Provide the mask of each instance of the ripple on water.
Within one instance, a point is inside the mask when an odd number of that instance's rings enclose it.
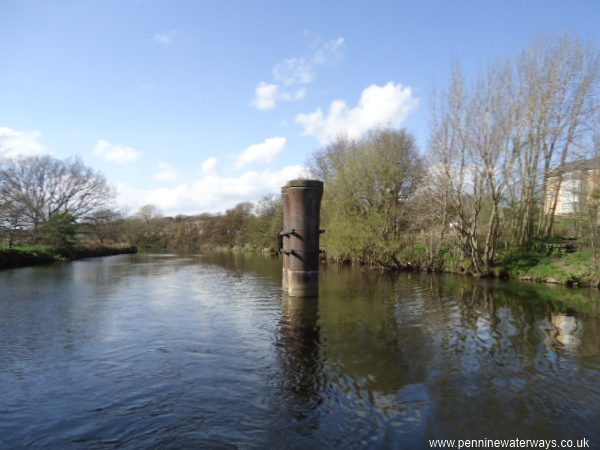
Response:
[[[585,437],[598,439],[600,384],[600,323],[587,312],[568,314],[550,302],[523,300],[492,284],[455,277],[388,275],[329,269],[324,271],[319,301],[297,301],[281,294],[278,260],[246,260],[243,256],[181,257],[173,255],[130,255],[62,265],[0,272],[0,386],[0,447],[165,448],[203,447],[208,448],[421,448],[429,437]]]

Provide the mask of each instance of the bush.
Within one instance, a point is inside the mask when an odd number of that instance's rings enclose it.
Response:
[[[59,213],[51,216],[48,220],[38,227],[37,232],[40,242],[57,247],[63,247],[67,248],[74,245],[77,228],[75,217],[69,213]]]

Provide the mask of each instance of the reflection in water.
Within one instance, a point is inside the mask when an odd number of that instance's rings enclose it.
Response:
[[[330,266],[322,268],[319,299],[296,299],[281,293],[279,260],[239,254],[195,255],[148,255],[140,254],[89,260],[68,264],[0,272],[0,448],[128,447],[289,448],[427,448],[427,438],[585,438],[600,444],[600,304],[598,292],[557,287],[473,279],[448,275],[384,274]]]
[[[564,306],[547,298],[543,288],[539,294],[527,287],[527,298],[521,291],[524,285],[470,280],[457,280],[453,277],[440,277],[427,280],[440,305],[429,310],[430,317],[424,317],[421,322],[431,330],[431,336],[440,343],[435,359],[440,372],[430,372],[429,384],[433,396],[439,401],[429,430],[433,435],[483,437],[501,434],[537,438],[550,434],[557,437],[570,437],[577,431],[583,435],[598,435],[597,430],[589,425],[600,418],[599,410],[590,402],[588,394],[597,397],[600,393],[597,380],[599,361],[597,351],[593,360],[582,360],[577,350],[580,342],[573,334],[581,332],[586,326],[581,319],[571,318],[578,329],[563,330],[559,336],[568,339],[569,347],[562,346],[558,340],[548,338],[558,335],[549,317],[557,316]],[[593,315],[585,320],[591,327],[596,323],[595,308],[586,308]],[[477,426],[473,427],[472,422],[464,417],[477,417]]]
[[[553,327],[549,332],[550,336],[564,346],[565,349],[572,351],[576,350],[580,343],[578,335],[581,329],[581,326],[577,318],[573,316],[569,316],[565,314],[551,314],[551,318],[550,321]]]
[[[322,367],[319,355],[319,350],[318,305],[318,299],[311,298],[309,299],[290,297],[285,292],[282,296],[282,311],[280,327],[280,340],[277,345],[282,368],[283,388],[288,394],[284,396],[288,399],[287,409],[298,420],[304,420],[310,411],[315,410],[322,401],[319,383],[320,372]]]

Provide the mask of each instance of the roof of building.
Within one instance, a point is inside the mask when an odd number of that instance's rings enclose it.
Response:
[[[574,171],[579,170],[589,170],[600,169],[600,155],[595,157],[586,159],[580,159],[572,161],[567,162],[561,166],[551,171],[550,176],[556,176],[560,173],[565,173]]]

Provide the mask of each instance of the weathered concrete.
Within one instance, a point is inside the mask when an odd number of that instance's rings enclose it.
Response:
[[[284,255],[284,268],[282,274],[282,285],[291,297],[318,297],[320,217],[320,208],[323,191],[323,182],[316,180],[299,179],[288,182],[282,190],[284,215],[284,229],[282,233],[284,237],[283,251]]]

